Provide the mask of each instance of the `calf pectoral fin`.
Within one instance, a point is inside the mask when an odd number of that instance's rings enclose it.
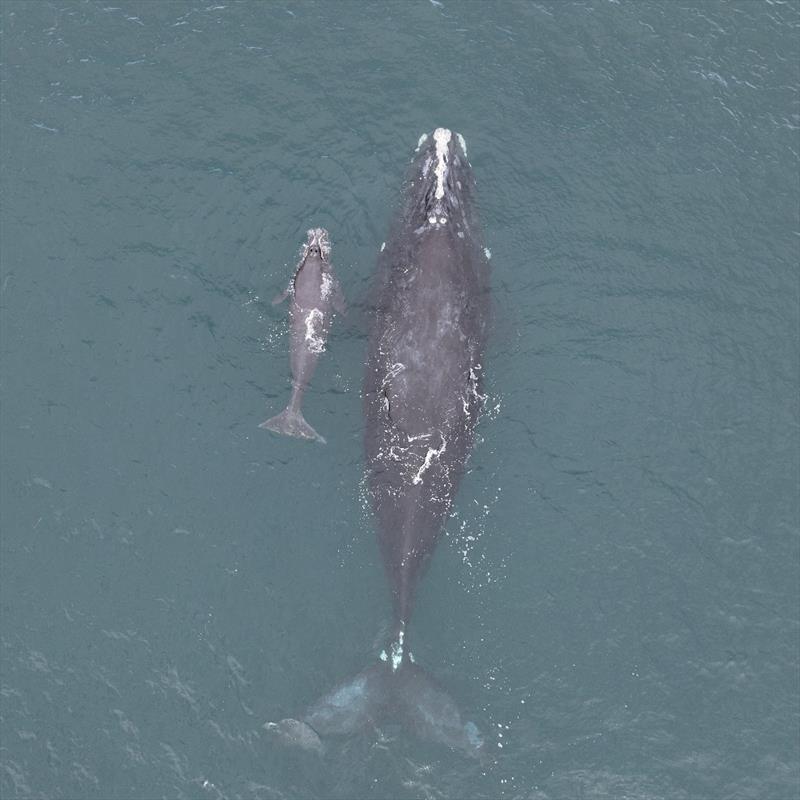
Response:
[[[283,292],[275,296],[271,301],[273,306],[278,305],[284,301],[288,297],[291,292],[291,283]]]
[[[332,299],[332,304],[335,311],[345,316],[347,312],[347,306],[344,294],[338,281],[335,284]]]

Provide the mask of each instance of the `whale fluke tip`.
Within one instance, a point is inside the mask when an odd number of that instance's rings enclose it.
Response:
[[[263,725],[264,729],[275,735],[284,743],[291,746],[296,746],[319,755],[324,754],[324,746],[319,736],[307,723],[290,718],[286,718],[277,723],[268,722]]]

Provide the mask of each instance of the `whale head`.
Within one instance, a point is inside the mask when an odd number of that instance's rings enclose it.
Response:
[[[316,257],[328,263],[330,257],[331,247],[328,231],[323,228],[312,228],[307,231],[307,240],[301,249],[301,263],[310,257]]]
[[[454,222],[465,223],[466,206],[470,198],[474,180],[467,156],[466,143],[462,135],[440,126],[431,134],[424,134],[420,137],[412,166],[410,191],[411,197],[410,210],[415,227],[426,229],[443,227]]]

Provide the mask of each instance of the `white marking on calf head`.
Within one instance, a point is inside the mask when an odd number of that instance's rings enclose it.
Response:
[[[312,248],[317,248],[323,261],[329,261],[331,249],[328,231],[323,228],[312,228],[307,231],[307,241],[303,246],[301,250],[301,259],[304,260]]]

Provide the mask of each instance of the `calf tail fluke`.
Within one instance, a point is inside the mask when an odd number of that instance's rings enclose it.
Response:
[[[263,429],[267,429],[284,435],[317,441],[325,445],[326,441],[305,419],[301,411],[293,409],[290,405],[281,413],[261,423],[259,427]]]

